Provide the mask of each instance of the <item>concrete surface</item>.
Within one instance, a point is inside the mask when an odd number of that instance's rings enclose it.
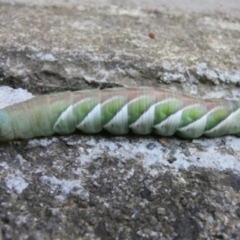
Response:
[[[240,239],[240,139],[233,137],[226,137],[215,139],[182,140],[174,137],[166,138],[155,136],[142,137],[138,136],[115,137],[105,133],[88,136],[78,132],[70,136],[44,138],[0,144],[0,239]],[[238,1],[187,1],[125,1],[120,4],[116,1],[105,0],[99,1],[59,1],[30,1],[26,0],[8,1],[0,0],[0,108],[38,94],[67,90],[75,90],[87,88],[122,86],[164,86],[174,90],[188,92],[206,97],[221,97],[239,99],[240,71],[240,11]],[[148,37],[151,32],[155,34],[155,38]]]

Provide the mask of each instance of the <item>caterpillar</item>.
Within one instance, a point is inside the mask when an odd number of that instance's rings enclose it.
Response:
[[[73,133],[77,129],[90,134],[100,132],[103,128],[115,135],[127,134],[130,129],[133,133],[145,135],[153,132],[162,136],[171,136],[176,134],[184,138],[197,138],[203,135],[209,137],[217,137],[225,135],[233,135],[240,136],[240,101],[235,100],[213,99],[204,99],[186,94],[175,93],[166,89],[158,88],[140,87],[142,88],[116,88],[100,90],[84,90],[72,92],[69,91],[47,95],[38,96],[24,102],[12,105],[0,110],[0,141],[8,141],[16,139],[26,139],[57,134],[64,135]]]

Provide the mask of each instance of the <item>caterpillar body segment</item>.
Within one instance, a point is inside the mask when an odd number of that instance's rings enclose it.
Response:
[[[206,100],[185,94],[179,94],[164,89],[143,87],[141,88],[121,88],[98,90],[86,90],[82,91],[57,93],[48,95],[39,96],[21,103],[10,106],[0,110],[0,141],[7,141],[17,139],[28,139],[43,136],[49,136],[57,133],[63,135],[72,133],[78,129],[86,133],[99,133],[103,128],[113,134],[126,134],[130,131],[137,134],[148,134],[152,132],[162,136],[170,136],[176,134],[186,138],[197,138],[203,135],[210,137],[216,137],[228,134],[240,136],[240,101],[216,99]]]

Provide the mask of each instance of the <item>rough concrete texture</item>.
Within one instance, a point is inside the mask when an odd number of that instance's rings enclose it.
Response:
[[[177,138],[164,138],[157,136],[142,137],[133,135],[117,137],[105,133],[88,136],[78,132],[70,136],[59,136],[0,144],[0,239],[176,239],[240,239],[240,140],[234,137],[226,137],[215,139],[184,140]],[[15,0],[13,4],[0,0],[0,98],[0,107],[29,98],[34,94],[87,88],[125,86],[164,86],[174,90],[188,92],[206,97],[220,97],[240,99],[239,89],[240,83],[240,11],[238,1],[194,1],[183,0],[173,1],[124,1],[121,5],[116,1],[105,0],[97,1],[54,1],[50,4],[46,1]]]

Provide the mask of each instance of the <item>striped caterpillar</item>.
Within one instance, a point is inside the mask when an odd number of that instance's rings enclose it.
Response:
[[[143,87],[141,88],[118,88],[99,90],[88,90],[72,92],[65,92],[39,96],[21,103],[15,104],[0,110],[0,141],[7,141],[17,139],[27,139],[55,134],[63,135],[72,133],[77,129],[87,133],[99,133],[103,128],[113,134],[127,134],[130,129],[133,133],[140,134],[148,134],[152,132],[162,136],[170,136],[176,134],[185,138],[197,138],[203,135],[210,137],[216,137],[228,134],[240,135],[240,101],[216,99],[206,100],[185,94],[178,94],[164,89]]]

